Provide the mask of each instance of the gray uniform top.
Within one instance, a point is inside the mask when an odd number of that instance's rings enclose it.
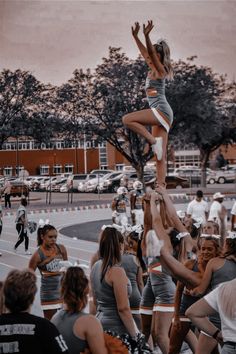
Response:
[[[223,266],[214,272],[213,272],[211,280],[210,289],[211,290],[215,289],[218,286],[222,283],[225,282],[232,280],[236,277],[236,262],[232,260],[229,260],[225,259],[225,262]],[[216,313],[209,316],[210,321],[218,328],[221,329],[221,321],[220,317],[218,313]]]
[[[61,300],[60,290],[61,286],[61,281],[62,273],[58,273],[61,267],[60,263],[63,259],[63,255],[62,255],[60,247],[56,243],[57,250],[57,254],[53,257],[47,257],[43,252],[39,246],[38,253],[40,257],[41,263],[37,266],[41,274],[41,282],[40,295],[41,303],[46,304],[56,300]],[[49,260],[47,263],[47,259]]]
[[[141,299],[141,295],[137,284],[137,276],[139,268],[139,267],[135,261],[135,257],[133,254],[125,253],[122,256],[122,261],[121,265],[125,270],[127,276],[130,281],[132,288],[132,292],[129,299],[131,309],[139,309]]]
[[[80,338],[74,334],[73,329],[75,323],[77,319],[83,316],[86,316],[87,314],[82,312],[78,313],[75,313],[71,314],[66,311],[62,309],[56,313],[51,320],[51,321],[57,328],[62,335],[68,347],[69,351],[70,354],[79,354],[85,351],[86,348],[88,348],[88,344],[86,340]]]
[[[96,298],[97,304],[97,312],[96,316],[100,321],[102,325],[104,330],[111,330],[119,334],[123,334],[128,332],[122,321],[120,317],[118,312],[116,300],[114,292],[113,287],[108,284],[104,278],[101,282],[101,272],[102,260],[98,260],[93,266],[91,272],[91,282],[92,288]],[[127,291],[127,297],[131,292],[131,284],[129,283]]]
[[[211,284],[210,283],[211,290],[215,289],[218,285],[224,282],[230,281],[236,278],[236,262],[232,260],[225,259],[225,262],[223,266],[219,269],[215,271],[212,275]]]
[[[165,116],[168,120],[170,124],[171,125],[173,121],[173,112],[166,98],[165,93],[165,79],[159,79],[153,80],[148,77],[146,79],[146,84],[147,98],[150,108],[156,108],[165,115]],[[152,89],[156,91],[156,95],[148,96],[148,89]]]

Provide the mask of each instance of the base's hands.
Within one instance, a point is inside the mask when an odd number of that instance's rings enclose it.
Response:
[[[147,25],[143,24],[143,32],[145,36],[148,36],[151,31],[152,30],[154,26],[152,20],[149,20]]]
[[[131,27],[132,31],[132,35],[135,37],[137,37],[139,32],[140,28],[139,22],[135,22],[135,25]]]

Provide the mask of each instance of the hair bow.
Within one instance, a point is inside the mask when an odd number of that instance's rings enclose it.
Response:
[[[185,212],[181,210],[177,210],[177,212],[176,212],[179,218],[182,219],[185,217]]]
[[[38,227],[41,228],[43,228],[45,225],[49,225],[50,223],[49,219],[44,219],[46,220],[40,219],[38,223]]]
[[[200,217],[194,220],[196,221],[192,224],[197,228],[197,229],[201,227],[199,226],[201,226],[203,222],[203,218]]]
[[[183,239],[181,238],[185,237],[189,235],[190,237],[190,233],[188,232],[182,232],[178,234],[177,233],[176,237],[178,240]]]
[[[201,233],[200,238],[210,238],[208,237],[213,238],[219,240],[221,237],[221,235],[211,234],[202,234]]]
[[[226,239],[236,239],[236,232],[234,231],[228,231],[228,236],[226,236]]]
[[[123,226],[121,226],[117,224],[113,223],[115,224],[109,225],[103,225],[101,228],[102,232],[103,231],[107,228],[110,227],[108,228],[113,228],[121,232],[122,232],[123,228],[124,230]]]

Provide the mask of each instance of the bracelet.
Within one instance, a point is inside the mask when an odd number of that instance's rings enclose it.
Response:
[[[212,338],[216,339],[218,335],[221,331],[220,329],[217,329],[213,335],[212,334]]]

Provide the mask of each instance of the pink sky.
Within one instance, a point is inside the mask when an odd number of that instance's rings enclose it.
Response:
[[[18,68],[30,70],[40,80],[54,84],[60,84],[69,79],[76,68],[93,68],[101,62],[101,58],[107,55],[109,46],[121,47],[128,56],[134,58],[139,54],[130,34],[130,27],[137,20],[142,23],[152,18],[156,26],[151,37],[154,41],[160,37],[166,38],[170,45],[173,59],[183,59],[193,55],[199,55],[196,63],[213,67],[214,71],[222,74],[227,73],[230,80],[235,79],[236,47],[236,1],[223,0],[219,1],[209,0],[201,1],[197,0],[193,1],[188,0],[182,1],[175,0],[169,1],[110,1],[32,0],[28,1],[14,0],[0,0],[0,71],[4,68],[14,69]]]

